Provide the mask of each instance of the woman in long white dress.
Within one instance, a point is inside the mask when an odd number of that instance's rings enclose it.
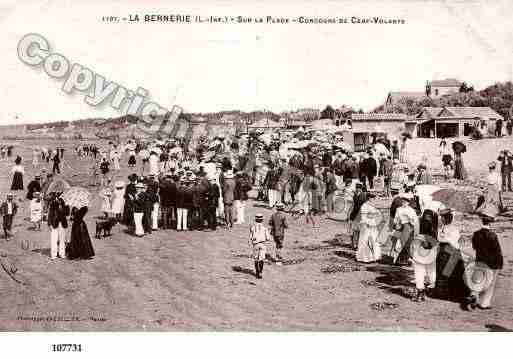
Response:
[[[379,241],[378,241],[380,229],[380,224],[385,221],[380,211],[367,201],[362,206],[360,210],[360,220],[358,224],[359,228],[358,246],[356,256],[356,261],[367,263],[375,262],[381,259],[381,249]]]

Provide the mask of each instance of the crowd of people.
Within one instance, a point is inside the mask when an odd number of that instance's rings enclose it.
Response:
[[[425,155],[414,169],[405,163],[407,138],[391,141],[385,136],[374,138],[371,144],[359,153],[343,145],[335,138],[324,142],[303,134],[293,138],[277,136],[263,141],[257,133],[244,136],[227,138],[201,139],[191,149],[179,140],[110,143],[106,149],[87,144],[75,147],[75,156],[92,162],[90,186],[98,186],[97,177],[101,176],[98,190],[103,216],[95,225],[102,226],[124,225],[133,236],[142,237],[150,235],[155,231],[216,231],[221,227],[229,231],[235,226],[250,223],[245,210],[251,190],[256,189],[257,199],[274,211],[265,226],[263,214],[257,213],[250,228],[249,243],[253,251],[256,277],[261,278],[267,253],[266,242],[272,240],[275,244],[274,262],[281,262],[287,223],[285,211],[304,216],[306,223],[319,228],[319,216],[337,219],[351,241],[359,262],[370,263],[383,260],[385,243],[390,244],[389,255],[397,266],[413,266],[417,291],[413,297],[414,301],[424,301],[427,295],[449,288],[450,295],[465,304],[467,308],[489,308],[493,294],[492,284],[479,294],[464,283],[465,257],[460,251],[461,236],[453,221],[453,211],[437,203],[419,198],[416,187],[433,183],[430,163]],[[52,174],[43,170],[29,184],[26,198],[30,201],[31,220],[36,230],[40,230],[42,221],[46,219],[51,231],[51,258],[92,258],[94,251],[84,218],[88,210],[87,206],[70,208],[61,197],[62,192],[49,190],[54,173],[60,174],[59,163],[64,154],[64,148],[57,149],[41,153],[41,160],[54,161]],[[494,215],[484,208],[501,203],[500,191],[511,190],[512,154],[503,150],[498,158],[501,165],[501,176],[490,165],[489,188],[478,205],[483,219],[483,228],[474,235],[473,246],[477,258],[491,270],[494,280],[502,265],[502,257],[497,237],[488,226]],[[444,138],[439,146],[445,176],[463,180],[466,176],[462,156],[465,151],[454,145],[451,152]],[[18,209],[12,200],[12,193],[0,208],[3,218],[6,237],[10,238],[10,227]],[[12,191],[24,190],[22,158],[17,156],[12,172]],[[375,204],[376,196],[391,199],[389,221],[383,226],[383,214]],[[124,182],[118,179],[123,156],[132,172]],[[446,255],[450,251],[458,256],[456,268],[448,273],[445,268],[449,260]],[[416,249],[421,247],[425,252],[436,251],[435,255],[419,257]],[[72,222],[69,242],[67,238],[68,217]]]

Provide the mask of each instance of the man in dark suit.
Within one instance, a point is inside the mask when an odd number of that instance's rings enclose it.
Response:
[[[496,234],[491,231],[489,224],[494,220],[486,216],[482,218],[483,227],[474,233],[472,239],[472,246],[475,251],[476,256],[475,259],[476,263],[484,265],[485,269],[487,267],[491,270],[492,276],[489,286],[485,288],[480,292],[473,291],[469,299],[468,303],[471,309],[476,307],[484,310],[491,309],[491,302],[493,298],[497,277],[499,272],[503,267],[503,258],[501,248]]]
[[[219,204],[220,190],[215,177],[209,178],[209,183],[207,197],[207,218],[208,226],[210,230],[216,230],[217,224],[216,210]]]
[[[65,204],[63,199],[59,197],[54,193],[52,193],[51,198],[49,202],[48,223],[51,235],[51,241],[50,256],[52,260],[58,257],[65,258],[65,232],[68,225],[67,217],[70,215],[70,207]]]
[[[162,229],[172,229],[172,219],[176,217],[176,203],[177,187],[176,182],[172,180],[173,173],[167,173],[160,183],[160,187],[159,191],[160,195],[160,199],[162,218]]]

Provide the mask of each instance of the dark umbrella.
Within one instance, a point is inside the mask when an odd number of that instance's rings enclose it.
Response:
[[[460,212],[472,213],[474,209],[472,202],[468,197],[466,193],[452,189],[442,189],[435,192],[431,195],[434,201],[438,201],[442,203],[448,207]]]
[[[412,137],[411,133],[407,132],[402,132],[401,135],[402,136],[409,139],[412,139]]]
[[[457,141],[452,144],[453,151],[458,154],[467,152],[466,151],[466,145],[459,141]]]

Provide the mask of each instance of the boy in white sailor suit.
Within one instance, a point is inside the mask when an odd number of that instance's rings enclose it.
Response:
[[[263,214],[255,214],[255,224],[251,226],[249,240],[249,244],[253,251],[253,254],[256,276],[260,280],[262,277],[263,267],[266,254],[266,242],[268,242],[272,239],[269,230],[263,224]]]

